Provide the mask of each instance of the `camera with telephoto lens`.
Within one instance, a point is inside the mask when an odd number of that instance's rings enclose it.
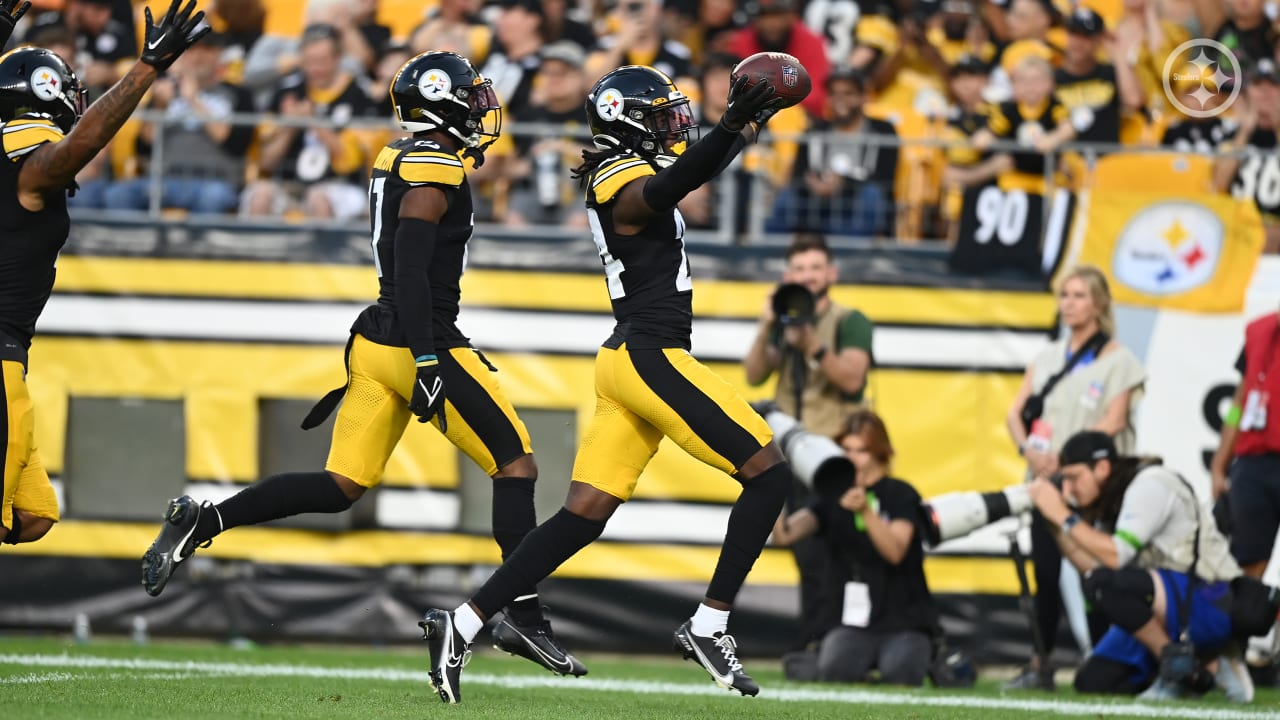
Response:
[[[795,326],[814,323],[816,310],[816,300],[808,288],[803,285],[795,283],[784,283],[777,287],[772,297],[772,309],[776,318],[784,326]]]
[[[790,465],[795,478],[821,496],[840,495],[854,483],[856,470],[840,446],[828,437],[809,432],[793,417],[778,410],[775,404],[769,401],[753,403],[754,408],[762,415],[774,434],[774,438]]]
[[[854,482],[856,471],[841,447],[830,438],[807,431],[792,417],[778,410],[774,403],[765,401],[752,404],[754,408],[764,417],[797,479],[818,494],[829,496],[841,494]],[[1032,504],[1027,485],[1019,483],[995,492],[984,493],[969,491],[947,493],[923,501],[920,507],[920,525],[923,538],[931,548],[945,541],[961,537],[1004,518],[1030,511]]]

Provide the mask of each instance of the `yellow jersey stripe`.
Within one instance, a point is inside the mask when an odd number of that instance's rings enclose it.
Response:
[[[643,161],[636,157],[632,156],[625,156],[617,159],[608,161],[600,166],[596,172],[596,177],[597,181],[603,175],[611,170],[619,167],[625,164]]]
[[[460,162],[450,162],[437,158],[423,158],[413,159],[406,157],[401,159],[399,167],[399,176],[405,181],[411,183],[435,183],[451,186],[460,186],[464,180],[464,168]]]
[[[415,160],[425,158],[444,160],[460,165],[462,165],[460,158],[456,155],[442,152],[428,151],[415,151],[404,154],[404,160]]]
[[[42,118],[26,117],[20,118],[3,125],[3,133],[15,132],[19,130],[35,127],[58,128],[52,121]]]
[[[593,190],[597,204],[611,201],[628,183],[639,178],[655,174],[654,169],[645,161],[635,161],[623,166],[618,167],[606,173],[598,174],[593,186]]]
[[[63,138],[63,134],[55,127],[34,124],[28,127],[16,128],[11,131],[7,127],[3,135],[3,147],[5,153],[12,161],[33,150],[40,145],[49,142],[57,142]]]

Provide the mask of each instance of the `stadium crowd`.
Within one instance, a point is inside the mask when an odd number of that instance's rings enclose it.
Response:
[[[569,173],[587,139],[580,106],[588,86],[607,70],[628,63],[650,64],[671,76],[694,99],[695,113],[706,128],[719,118],[729,67],[759,50],[784,50],[798,57],[813,77],[814,90],[801,106],[778,113],[767,136],[716,182],[685,199],[681,206],[690,227],[741,236],[757,213],[758,228],[781,234],[805,228],[837,236],[955,239],[966,188],[992,182],[1043,193],[1046,176],[1056,184],[1080,183],[1093,159],[1108,152],[1164,145],[1181,152],[1240,151],[1215,162],[1215,189],[1254,198],[1267,222],[1270,251],[1280,247],[1280,165],[1273,151],[1280,103],[1276,12],[1265,0],[797,0],[547,0],[437,0],[212,0],[206,3],[215,31],[158,83],[143,107],[166,117],[162,127],[136,119],[81,176],[73,207],[146,210],[156,187],[160,208],[171,211],[350,220],[368,215],[363,191],[371,154],[390,137],[387,84],[404,59],[428,49],[458,51],[493,79],[509,129],[476,173],[478,222],[586,226]],[[94,94],[103,92],[138,51],[135,19],[146,3],[127,0],[39,0],[12,43],[40,45],[68,58]],[[1178,47],[1194,38],[1214,38],[1232,55],[1199,56]],[[1093,143],[1083,151],[1054,155],[1063,143]],[[1226,79],[1214,80],[1196,57],[1207,57]],[[1242,84],[1243,90],[1226,113],[1214,112]]]

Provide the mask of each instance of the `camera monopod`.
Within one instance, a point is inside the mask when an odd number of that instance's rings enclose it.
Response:
[[[1047,672],[1049,659],[1044,639],[1041,635],[1035,608],[1035,601],[1031,591],[1026,569],[1026,558],[1021,550],[1017,535],[1018,529],[1008,536],[1010,548],[1010,555],[1014,563],[1019,585],[1019,608],[1026,617],[1030,627],[1033,649],[1039,661],[1041,670]]]

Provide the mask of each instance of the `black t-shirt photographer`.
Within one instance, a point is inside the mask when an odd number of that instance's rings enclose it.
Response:
[[[840,626],[845,605],[845,592],[848,582],[861,582],[868,586],[871,609],[867,629],[880,632],[914,630],[930,633],[936,623],[937,615],[923,572],[923,547],[920,531],[913,533],[905,555],[898,564],[892,564],[880,554],[859,516],[842,505],[840,496],[817,497],[809,506],[820,524],[816,533],[825,539],[832,561],[823,594],[822,611],[826,628]],[[897,478],[885,477],[866,490],[867,502],[883,521],[904,520],[916,524],[920,511],[921,497],[911,485]]]
[[[774,524],[773,541],[785,545],[813,535],[822,539],[827,558],[818,607],[822,634],[812,679],[841,682],[863,682],[874,668],[885,683],[921,686],[932,656],[932,636],[937,626],[937,615],[923,571],[923,534],[919,526],[922,499],[910,484],[887,475],[893,452],[883,421],[872,411],[861,410],[850,415],[838,441],[855,470],[856,481],[846,490],[820,494],[815,500]]]

